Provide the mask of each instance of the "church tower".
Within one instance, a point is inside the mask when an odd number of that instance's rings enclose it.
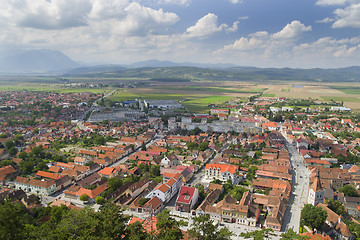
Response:
[[[310,187],[309,188],[308,198],[307,200],[308,204],[311,204],[315,206],[319,203],[324,203],[324,190],[321,185],[320,178],[319,170],[318,169],[314,180],[314,181]]]

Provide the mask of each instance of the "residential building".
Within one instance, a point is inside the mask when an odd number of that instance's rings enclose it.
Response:
[[[191,210],[197,202],[198,200],[198,189],[193,187],[182,186],[179,193],[178,197],[176,201],[176,209],[177,211],[186,212],[190,212]]]
[[[222,180],[220,181],[225,182],[230,179],[233,184],[237,179],[238,166],[227,164],[207,164],[205,168],[205,178],[210,180],[217,179]]]
[[[33,178],[27,178],[18,176],[14,181],[15,185],[16,190],[17,189],[36,194],[45,195],[49,195],[53,194],[56,190],[56,185],[55,180],[51,180],[45,179],[41,180],[37,180]]]

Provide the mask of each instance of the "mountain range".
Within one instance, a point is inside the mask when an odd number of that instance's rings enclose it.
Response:
[[[32,50],[0,59],[0,73],[4,74],[15,73],[19,74],[38,73],[46,74],[51,73],[59,76],[68,77],[81,77],[146,78],[167,79],[171,80],[178,79],[228,81],[269,81],[273,80],[290,81],[342,82],[356,82],[360,81],[360,67],[356,66],[344,68],[324,69],[317,68],[311,69],[242,67],[232,64],[210,64],[192,63],[188,62],[184,63],[176,63],[168,61],[150,60],[135,63],[127,65],[105,65],[85,66],[74,61],[59,51],[49,50],[44,49],[42,50]]]

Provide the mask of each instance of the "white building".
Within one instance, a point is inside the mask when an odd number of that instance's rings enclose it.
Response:
[[[182,178],[180,172],[173,177],[164,183],[159,185],[146,196],[146,198],[152,198],[156,196],[157,197],[164,203],[167,203],[171,199],[178,193],[180,188],[182,184]]]
[[[319,171],[318,171],[315,177],[315,179],[312,185],[310,186],[307,200],[308,204],[313,204],[311,205],[315,206],[319,203],[323,203],[324,201],[324,190],[321,185],[319,174]]]
[[[15,188],[23,191],[41,195],[50,195],[56,192],[56,182],[53,180],[44,179],[42,180],[37,180],[33,178],[27,178],[18,176],[15,180]]]
[[[209,180],[219,179],[220,180],[223,182],[225,182],[230,179],[232,182],[233,183],[234,183],[237,177],[236,175],[237,173],[238,167],[234,165],[226,164],[207,164],[205,170],[205,178]]]

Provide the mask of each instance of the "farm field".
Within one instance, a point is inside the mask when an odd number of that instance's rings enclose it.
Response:
[[[208,112],[210,104],[221,104],[229,102],[247,102],[250,96],[257,95],[265,97],[281,97],[302,99],[306,99],[310,98],[315,100],[343,102],[344,107],[349,107],[355,112],[360,112],[360,83],[327,83],[293,82],[289,83],[272,81],[271,83],[257,83],[233,81],[200,81],[178,82],[159,82],[142,79],[112,79],[111,83],[137,82],[137,87],[133,88],[119,88],[109,99],[113,101],[121,101],[138,99],[139,98],[153,100],[157,99],[162,100],[172,99],[183,102],[181,103],[191,111],[197,113],[203,113]],[[28,81],[21,83],[21,81],[3,81],[0,85],[0,91],[50,91],[62,93],[81,92],[90,92],[98,94],[109,92],[116,88],[111,87],[97,88],[72,88],[60,83],[55,83],[54,79],[49,78],[45,84],[43,81],[38,82]],[[107,81],[109,79],[77,78],[75,79],[70,79],[70,82],[89,83],[98,83]]]

